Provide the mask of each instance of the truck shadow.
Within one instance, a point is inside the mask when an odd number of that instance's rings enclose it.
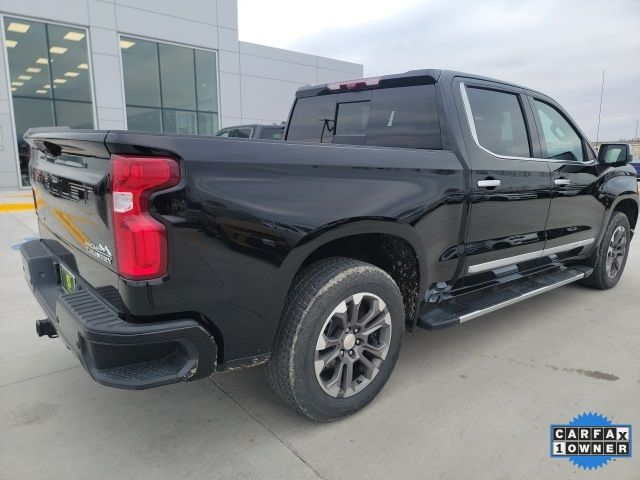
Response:
[[[393,397],[409,390],[419,391],[431,384],[439,384],[452,378],[464,379],[468,376],[463,371],[467,365],[476,363],[478,359],[491,359],[497,362],[514,362],[521,351],[519,344],[526,341],[534,334],[538,337],[546,335],[552,336],[557,328],[558,317],[557,312],[566,308],[566,296],[587,295],[594,291],[577,285],[568,286],[528,300],[455,327],[433,332],[418,328],[405,334],[398,362],[388,383],[377,398],[367,407],[352,417],[366,417],[378,408],[378,404],[387,401],[393,401]],[[214,375],[210,381],[251,414],[269,424],[284,422],[283,428],[301,429],[303,425],[313,428],[328,428],[336,422],[322,426],[295,413],[269,387],[261,367],[243,370]],[[522,359],[520,363],[535,362],[543,365],[550,360],[541,354],[539,358]],[[502,349],[509,358],[502,358],[494,353]],[[348,418],[337,422],[350,422]]]
[[[605,331],[611,328],[604,306],[630,297],[634,287],[633,277],[613,291],[597,292],[573,284],[456,327],[436,332],[419,330],[406,334],[398,363],[387,385],[370,405],[348,418],[325,424],[315,423],[296,413],[269,388],[262,367],[217,374],[207,380],[143,391],[116,390],[95,384],[79,366],[7,387],[0,427],[15,446],[28,444],[40,451],[39,460],[28,467],[33,476],[44,476],[47,465],[59,462],[78,465],[79,472],[99,464],[113,469],[128,468],[150,469],[162,477],[173,471],[177,476],[197,466],[198,471],[227,472],[231,478],[240,467],[255,472],[280,463],[284,472],[301,457],[325,478],[341,478],[336,466],[349,461],[349,452],[356,448],[369,478],[382,478],[402,465],[404,478],[424,478],[424,465],[428,462],[433,472],[445,472],[459,459],[459,449],[451,449],[452,442],[479,446],[469,450],[474,462],[487,462],[486,426],[516,419],[517,432],[531,436],[545,435],[549,424],[544,404],[538,400],[553,390],[555,405],[573,406],[577,398],[588,397],[594,386],[610,386],[608,378],[588,377],[574,369],[598,365],[569,365],[562,361],[581,361],[579,351],[589,344],[615,350],[618,343],[606,344],[596,330]],[[635,377],[629,384],[618,370],[617,392],[631,396],[637,385]],[[15,462],[28,455],[15,451]],[[563,355],[560,345],[575,349]],[[425,446],[417,461],[415,448]],[[633,343],[624,346],[631,352]]]

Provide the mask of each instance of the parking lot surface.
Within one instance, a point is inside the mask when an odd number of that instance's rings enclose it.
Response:
[[[572,284],[451,329],[432,333],[421,330],[406,334],[400,359],[387,386],[369,407],[349,418],[329,424],[315,424],[291,411],[268,387],[261,368],[218,374],[208,380],[144,391],[115,390],[93,382],[61,341],[36,337],[34,321],[44,316],[23,279],[18,244],[38,234],[33,211],[0,212],[0,479],[204,479],[429,479],[528,479],[579,478],[640,479],[640,452],[637,448],[633,458],[615,460],[596,472],[584,472],[565,459],[549,458],[549,425],[567,422],[582,412],[598,412],[618,423],[631,423],[640,433],[640,239],[635,239],[623,279],[616,288],[603,292]]]

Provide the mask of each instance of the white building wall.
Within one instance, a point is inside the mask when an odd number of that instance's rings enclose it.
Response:
[[[362,65],[238,41],[237,0],[227,0],[1,0],[0,14],[88,28],[94,89],[94,102],[97,122],[96,129],[126,129],[126,114],[122,80],[122,69],[119,45],[119,34],[123,34],[218,51],[220,112],[220,126],[254,122],[278,122],[285,121],[298,86],[362,77]],[[14,127],[10,107],[10,95],[4,42],[0,51],[0,188],[16,188],[18,184],[17,161]]]
[[[363,65],[244,42],[240,42],[239,68],[240,78],[242,123],[268,123],[286,121],[296,89],[307,84],[325,83],[363,77]]]
[[[6,55],[6,51],[4,47],[4,40],[2,39],[3,46],[0,50],[0,188],[16,188],[19,182],[17,162],[16,139],[14,131],[14,125],[11,110],[10,93],[7,69]]]

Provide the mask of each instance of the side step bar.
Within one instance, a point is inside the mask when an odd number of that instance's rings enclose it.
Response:
[[[436,330],[459,324],[527,299],[579,280],[588,276],[592,273],[592,268],[584,266],[574,266],[551,273],[519,281],[510,286],[505,286],[486,295],[482,295],[470,300],[465,301],[453,300],[436,307],[420,316],[417,322],[417,326],[430,330]]]

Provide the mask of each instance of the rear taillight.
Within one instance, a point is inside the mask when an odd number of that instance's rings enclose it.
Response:
[[[167,232],[165,226],[149,214],[149,195],[153,192],[174,186],[179,182],[180,176],[178,163],[171,158],[157,157],[140,157],[112,155],[111,161],[112,200],[114,235],[118,273],[126,279],[141,280],[161,277],[166,274],[168,250]]]

